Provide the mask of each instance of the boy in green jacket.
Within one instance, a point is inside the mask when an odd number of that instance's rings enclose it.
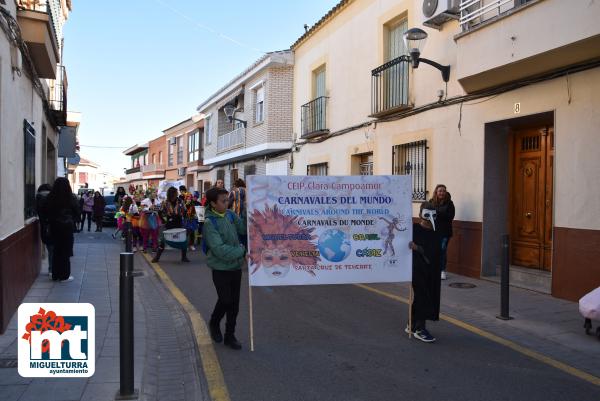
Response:
[[[238,235],[246,235],[246,221],[245,216],[239,217],[227,209],[228,203],[228,193],[225,189],[213,187],[206,192],[207,208],[205,215],[205,223],[203,229],[203,240],[206,244],[207,252],[207,266],[212,269],[213,282],[217,291],[218,299],[213,311],[209,324],[210,333],[213,340],[218,343],[224,340],[224,344],[236,350],[241,349],[241,345],[234,335],[239,306],[241,280],[242,274],[241,268],[243,264],[246,251],[245,247],[239,242]],[[227,318],[224,338],[221,332],[220,323],[226,314]]]

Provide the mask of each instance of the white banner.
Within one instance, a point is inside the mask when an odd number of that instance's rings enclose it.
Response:
[[[412,238],[412,190],[410,176],[249,176],[248,181],[248,207],[249,281],[251,286],[302,285],[412,281],[412,253],[407,246]]]

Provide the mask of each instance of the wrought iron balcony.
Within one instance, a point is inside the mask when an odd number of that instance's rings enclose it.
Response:
[[[60,64],[57,69],[57,76],[53,84],[50,88],[49,99],[50,108],[52,111],[57,124],[58,125],[66,125],[67,111],[67,89],[68,85],[67,81],[66,68]]]
[[[35,67],[36,72],[40,78],[56,79],[56,73],[57,63],[60,62],[60,25],[58,25],[61,7],[60,1],[54,0],[18,0],[17,18],[23,39],[27,43],[30,55]]]
[[[236,129],[232,131],[222,135],[218,136],[217,151],[218,153],[225,152],[236,148],[241,147],[245,144],[246,128],[241,126]]]
[[[463,31],[467,31],[472,28],[491,19],[510,12],[514,9],[520,7],[533,0],[461,0],[460,7],[460,24]]]
[[[408,56],[402,55],[372,70],[371,89],[371,116],[378,117],[408,108],[410,107],[408,103],[410,60]]]
[[[327,126],[327,97],[321,96],[301,106],[301,138],[310,138],[330,132]]]

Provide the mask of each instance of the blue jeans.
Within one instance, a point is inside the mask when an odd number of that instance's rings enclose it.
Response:
[[[446,270],[447,258],[447,250],[450,237],[443,237],[441,240],[441,254],[440,259],[441,271],[445,271]]]
[[[52,273],[52,262],[54,251],[54,246],[51,244],[46,244],[46,248],[48,253],[48,272],[51,273]]]

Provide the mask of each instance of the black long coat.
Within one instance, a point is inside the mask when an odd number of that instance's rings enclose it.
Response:
[[[440,303],[441,281],[440,258],[441,252],[439,234],[435,231],[426,229],[418,223],[413,223],[413,242],[421,248],[417,251],[413,251],[412,278],[412,284],[414,293],[413,304],[413,318],[415,321],[422,320],[439,320]]]

